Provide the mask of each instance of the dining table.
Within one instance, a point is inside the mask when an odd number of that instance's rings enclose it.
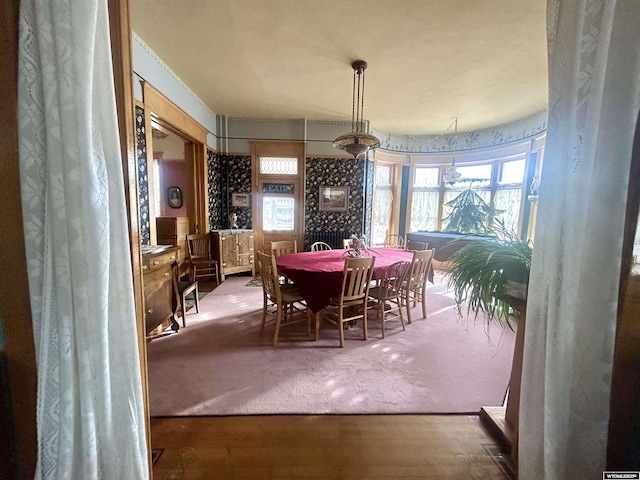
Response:
[[[345,259],[349,257],[349,249],[334,249],[321,251],[286,254],[276,257],[276,263],[279,273],[289,279],[297,286],[309,309],[316,314],[326,306],[330,304],[331,299],[339,296],[341,292]],[[363,252],[362,257],[370,256],[375,257],[373,279],[381,278],[386,268],[397,261],[412,261],[413,251],[406,250],[399,248],[377,247]]]

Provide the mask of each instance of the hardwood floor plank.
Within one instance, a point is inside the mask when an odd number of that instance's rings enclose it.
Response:
[[[155,479],[285,479],[289,478],[322,479],[417,479],[508,479],[485,447],[496,443],[481,426],[477,416],[463,415],[397,415],[307,416],[287,415],[281,416],[197,417],[155,418],[151,420],[153,449],[164,449],[154,467]]]

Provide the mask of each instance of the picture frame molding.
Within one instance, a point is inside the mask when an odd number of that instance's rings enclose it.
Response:
[[[175,185],[167,188],[167,203],[171,208],[178,209],[183,206],[183,200],[182,191],[180,187]],[[175,192],[175,196],[173,195]]]
[[[349,201],[349,186],[323,186],[325,185],[319,187],[319,202],[318,207],[319,211],[328,212],[344,212],[348,211]],[[340,197],[342,194],[342,201],[340,201]],[[337,197],[334,199],[331,197]],[[328,197],[331,200],[327,200]]]
[[[232,193],[231,204],[232,207],[249,208],[251,204],[250,195],[252,194],[248,193]]]

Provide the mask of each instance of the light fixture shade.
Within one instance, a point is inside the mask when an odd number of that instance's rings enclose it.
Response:
[[[363,131],[365,123],[363,118],[364,98],[364,72],[367,67],[367,63],[362,60],[357,60],[352,63],[352,67],[354,71],[353,88],[352,121],[352,132],[340,136],[334,140],[333,146],[346,151],[357,158],[369,151],[380,147],[381,143],[377,137]]]
[[[443,176],[443,181],[448,184],[451,185],[455,184],[462,176],[457,170],[455,163],[452,163],[447,169],[445,174]]]
[[[336,138],[333,143],[334,147],[345,150],[356,158],[370,150],[373,150],[381,146],[378,138],[370,134],[359,132],[352,132],[350,133],[344,134]]]

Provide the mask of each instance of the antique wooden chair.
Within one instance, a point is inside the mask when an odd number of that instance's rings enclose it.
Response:
[[[187,280],[180,280],[179,273],[178,263],[176,261],[171,265],[174,291],[181,310],[182,318],[182,326],[185,327],[186,305],[187,296],[194,293],[194,301],[196,313],[199,313],[199,294],[198,281],[189,279]]]
[[[369,298],[373,300],[373,306],[377,311],[376,320],[381,323],[382,333],[382,338],[385,337],[385,323],[399,317],[403,330],[405,330],[404,321],[402,311],[402,301],[403,283],[411,264],[408,260],[403,260],[392,264],[385,269],[383,274],[379,276],[377,285],[370,288],[369,293]]]
[[[267,315],[273,315],[275,322],[275,329],[273,339],[273,346],[278,343],[281,327],[303,322],[307,323],[306,336],[310,339],[311,329],[311,315],[297,287],[290,285],[280,285],[275,256],[258,251],[257,256],[263,292],[263,310],[260,333],[264,333]]]
[[[384,247],[390,247],[403,248],[404,244],[404,240],[402,236],[398,234],[389,234],[391,235],[387,235],[384,241]]]
[[[270,244],[271,255],[277,257],[281,255],[293,253],[297,253],[297,244],[296,240],[284,240],[280,241],[271,241]]]
[[[315,334],[315,339],[318,340],[321,317],[338,326],[340,337],[340,347],[344,347],[344,324],[362,319],[364,340],[368,340],[367,319],[367,306],[369,289],[376,257],[358,258],[345,258],[344,265],[341,295],[331,301],[330,305],[321,311],[321,315],[316,315]]]
[[[410,269],[403,286],[402,293],[402,299],[403,303],[406,307],[408,324],[411,324],[411,309],[417,305],[417,302],[421,302],[422,306],[423,318],[427,318],[426,307],[426,285],[432,266],[432,261],[435,249],[425,250],[414,251]]]
[[[191,266],[191,280],[197,280],[198,278],[214,276],[218,285],[220,282],[220,278],[218,265],[218,261],[211,257],[210,238],[209,233],[203,234],[189,234],[186,236],[189,259]]]
[[[310,248],[310,251],[315,251],[332,250],[332,247],[328,244],[324,242],[319,241],[313,243]]]

